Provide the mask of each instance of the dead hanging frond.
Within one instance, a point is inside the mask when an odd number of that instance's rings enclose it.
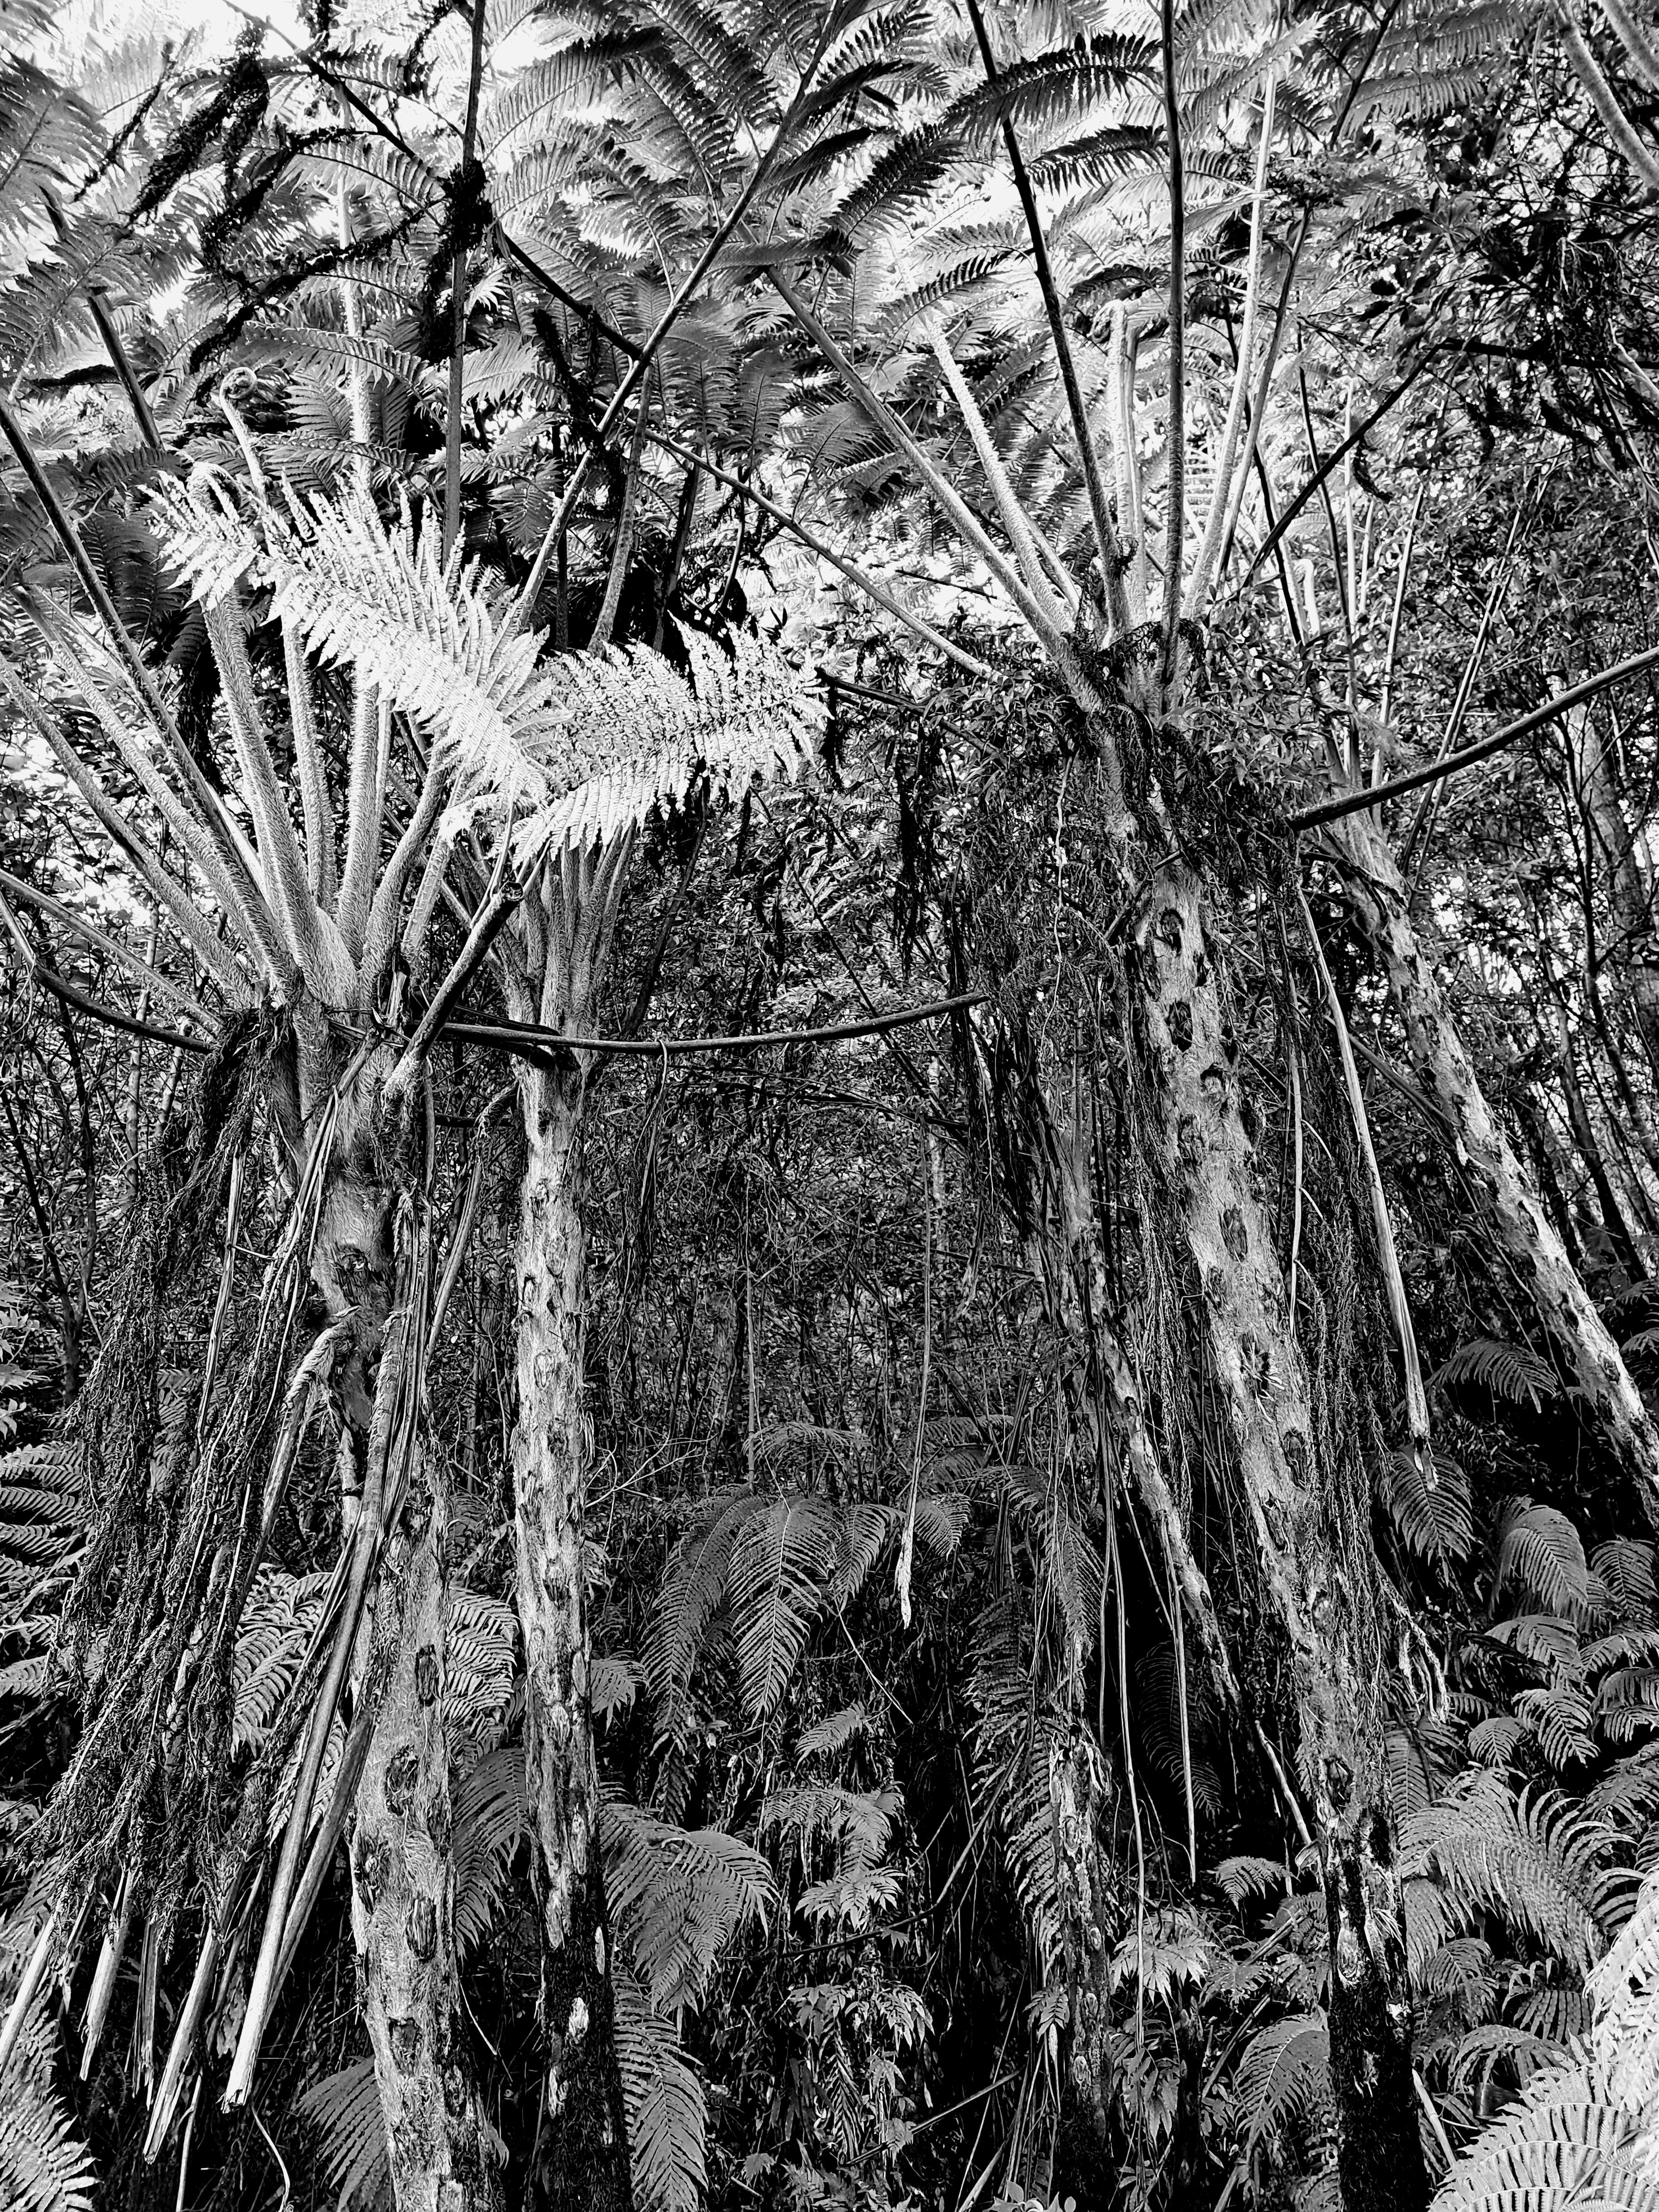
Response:
[[[61,1893],[89,1894],[118,1875],[136,1886],[151,1920],[164,1930],[196,1880],[216,1881],[227,1818],[269,1786],[288,1745],[277,1725],[248,1761],[236,1758],[233,1662],[236,1633],[339,1334],[326,1330],[295,1364],[292,1355],[307,1282],[331,1121],[325,1112],[290,1203],[279,1213],[250,1188],[262,1106],[282,1080],[289,1035],[268,1020],[208,1067],[191,1136],[176,1140],[179,1157],[134,1236],[125,1299],[76,1416],[74,1431],[90,1475],[93,1528],[65,1632],[65,1658],[82,1682],[88,1723],[39,1832]],[[247,1281],[250,1231],[273,1247],[252,1282]]]

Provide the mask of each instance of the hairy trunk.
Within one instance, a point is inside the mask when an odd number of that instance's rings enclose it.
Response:
[[[580,1158],[582,1077],[573,1063],[555,1070],[526,1066],[520,1075],[527,1152],[517,1252],[517,1413],[512,1446],[517,1540],[517,1597],[526,1668],[526,1766],[542,1940],[542,1993],[549,2053],[544,2122],[532,2183],[536,2200],[562,2212],[625,2212],[632,2200],[598,1823],[599,1796],[590,1693],[591,1655],[582,1565],[586,1474],[592,1435],[584,1404],[585,1249],[580,1212]]]
[[[1659,1512],[1659,1434],[1616,1346],[1522,1173],[1510,1142],[1491,1111],[1411,923],[1398,871],[1376,834],[1357,813],[1335,826],[1338,847],[1350,870],[1353,910],[1384,971],[1420,1085],[1433,1097],[1454,1133],[1469,1182],[1483,1198],[1485,1223],[1495,1246],[1530,1293],[1543,1327],[1581,1394],[1583,1404],[1642,1487],[1651,1513]]]
[[[1172,865],[1153,879],[1136,949],[1160,1199],[1194,1262],[1216,1383],[1228,1416],[1269,1593],[1287,1642],[1299,1735],[1299,1766],[1316,1802],[1328,1893],[1343,1903],[1331,1916],[1331,2032],[1346,2212],[1370,2212],[1383,2201],[1406,2212],[1427,2202],[1421,2155],[1411,2096],[1412,2031],[1396,1900],[1389,1931],[1400,1957],[1361,1918],[1357,1951],[1345,1915],[1356,1881],[1365,1896],[1365,1869],[1390,1863],[1376,1670],[1366,1661],[1364,1626],[1325,1504],[1331,1472],[1320,1468],[1314,1404],[1267,1211],[1257,1194],[1255,1148],[1241,1113],[1237,1047],[1226,1018],[1197,879]],[[1366,2193],[1371,2170],[1395,2177],[1387,2200]]]

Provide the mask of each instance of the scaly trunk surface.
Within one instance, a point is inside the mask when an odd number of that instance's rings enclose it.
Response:
[[[1255,1149],[1241,1113],[1237,1047],[1227,1019],[1198,878],[1173,864],[1153,878],[1138,941],[1146,1081],[1152,1096],[1162,1199],[1194,1261],[1217,1385],[1225,1405],[1270,1595],[1287,1639],[1298,1727],[1298,1763],[1316,1806],[1331,1918],[1333,2081],[1339,2115],[1339,2162],[1346,2212],[1417,2211],[1428,2199],[1412,2088],[1412,2025],[1398,1899],[1379,1892],[1371,1870],[1391,1864],[1376,1680],[1361,1656],[1361,1641],[1323,1502],[1313,1403],[1267,1215],[1256,1190]],[[1350,1919],[1354,1898],[1389,1907],[1381,1922]],[[1372,2172],[1392,2177],[1386,2201],[1367,2193]]]
[[[1379,960],[1403,1026],[1417,1079],[1445,1117],[1473,1185],[1483,1198],[1485,1224],[1497,1248],[1529,1291],[1543,1327],[1581,1394],[1585,1408],[1641,1486],[1650,1516],[1659,1519],[1659,1434],[1616,1346],[1527,1180],[1507,1138],[1491,1111],[1409,918],[1403,886],[1391,856],[1361,814],[1334,824],[1334,840],[1347,866],[1353,912]]]
[[[512,1449],[515,1501],[518,1607],[526,1668],[526,1753],[542,1944],[543,2002],[549,2050],[544,2118],[532,2179],[533,2202],[566,2212],[629,2212],[631,2191],[598,1821],[599,1796],[591,1704],[591,1655],[582,1569],[586,1477],[592,1434],[584,1404],[585,1247],[580,1211],[580,1146],[583,1078],[574,1062],[558,1070],[526,1066],[520,1071],[526,1147],[517,1260],[516,1417]]]

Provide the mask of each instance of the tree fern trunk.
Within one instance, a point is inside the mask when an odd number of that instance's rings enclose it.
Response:
[[[1154,878],[1138,944],[1146,1080],[1159,1194],[1171,1231],[1183,1240],[1194,1265],[1216,1384],[1225,1407],[1271,1601],[1286,1638],[1299,1736],[1299,1766],[1314,1797],[1331,1911],[1331,2029],[1345,2212],[1413,2212],[1427,2200],[1411,2087],[1412,2021],[1395,1893],[1390,1917],[1367,1917],[1389,1903],[1372,1872],[1391,1865],[1376,1689],[1331,1516],[1327,1513],[1312,1399],[1267,1211],[1256,1193],[1255,1149],[1241,1114],[1236,1046],[1227,1024],[1197,878],[1172,865]],[[1393,2178],[1386,2197],[1370,2193],[1371,2172]]]
[[[380,1702],[356,1802],[352,1915],[398,2212],[492,2212],[501,2195],[467,2057],[453,1929],[448,1749],[443,1717],[446,1593],[442,1565],[447,1522],[447,1500],[435,1460],[417,1449],[380,1572],[366,1695]]]
[[[1335,825],[1339,848],[1350,866],[1352,910],[1380,962],[1403,1025],[1418,1079],[1443,1114],[1458,1146],[1470,1185],[1482,1198],[1486,1227],[1496,1248],[1531,1293],[1540,1322],[1580,1393],[1587,1412],[1642,1486],[1651,1513],[1659,1512],[1659,1434],[1618,1349],[1532,1190],[1504,1133],[1491,1111],[1409,918],[1402,884],[1389,854],[1360,815]]]
[[[1344,2212],[1417,2212],[1429,2202],[1428,2180],[1416,2110],[1412,2047],[1412,2016],[1401,1898],[1388,1822],[1378,1808],[1368,1806],[1345,1837],[1326,1845],[1324,1871],[1331,1966],[1328,2017],[1331,2081],[1336,2109],[1339,2183]]]
[[[331,1038],[311,1034],[302,1043],[295,1115],[313,1133],[331,1092],[339,1085],[337,1113],[319,1195],[311,1272],[331,1321],[350,1318],[351,1336],[331,1377],[358,1479],[357,1510],[392,1511],[358,1650],[368,1645],[357,1686],[377,1714],[354,1806],[351,1844],[353,1934],[398,2212],[494,2212],[501,2202],[467,2045],[453,1934],[448,1748],[442,1704],[446,1666],[447,1493],[439,1462],[422,1449],[421,1348],[410,1336],[419,1308],[406,1279],[399,1298],[394,1222],[414,1189],[406,1133],[387,1124],[383,1085],[387,1054],[343,1069]]]
[[[632,2197],[598,1826],[598,1784],[590,1695],[591,1655],[582,1571],[586,1475],[592,1434],[583,1401],[586,1285],[579,1157],[583,1079],[573,1063],[556,1071],[526,1066],[520,1074],[526,1147],[517,1260],[517,1412],[512,1449],[515,1497],[518,1607],[527,1670],[526,1764],[542,1941],[543,2002],[549,2051],[544,2123],[532,2183],[534,2201],[565,2212],[627,2212]]]

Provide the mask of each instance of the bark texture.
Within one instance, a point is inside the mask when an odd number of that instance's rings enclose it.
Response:
[[[453,1924],[453,1880],[447,1734],[442,1713],[447,1651],[447,1495],[439,1465],[421,1448],[425,1414],[418,1334],[423,1306],[414,1293],[423,1256],[411,1267],[408,1229],[416,1205],[405,1133],[390,1126],[384,1101],[388,1053],[347,1061],[322,1020],[301,1033],[295,1118],[314,1143],[330,1116],[311,1270],[331,1322],[348,1323],[347,1342],[332,1371],[355,1493],[342,1496],[343,1539],[353,1541],[355,1515],[367,1511],[379,1522],[380,1561],[360,1634],[354,1686],[376,1716],[352,1811],[352,1929],[398,2212],[494,2212],[501,2197],[467,2045]]]
[[[532,2180],[537,2203],[594,2212],[626,2212],[632,2197],[598,1823],[599,1796],[591,1705],[591,1653],[582,1567],[586,1479],[592,1431],[584,1404],[585,1246],[580,1209],[580,1148],[583,1076],[573,1062],[557,1070],[526,1066],[520,1075],[527,1152],[520,1224],[516,1341],[517,1415],[513,1440],[519,1613],[526,1665],[526,1767],[542,1939],[543,1996],[548,2045],[545,2116]]]
[[[1153,882],[1138,940],[1146,1078],[1153,1094],[1156,1162],[1170,1209],[1194,1264],[1217,1382],[1226,1409],[1270,1593],[1290,1647],[1300,1728],[1303,1773],[1317,1799],[1340,1817],[1356,1801],[1356,1782],[1376,1773],[1379,1753],[1374,1693],[1354,1656],[1354,1626],[1324,1512],[1307,1374],[1291,1329],[1286,1290],[1266,1212],[1255,1191],[1254,1146],[1241,1115],[1236,1045],[1224,1014],[1195,877],[1168,867]]]
[[[1214,1373],[1228,1414],[1269,1592],[1288,1643],[1298,1725],[1298,1761],[1316,1805],[1330,1913],[1332,2069],[1339,2110],[1339,2160],[1345,2212],[1415,2212],[1427,2199],[1412,2088],[1412,2016],[1383,1780],[1378,1691],[1325,1507],[1314,1404],[1267,1211],[1257,1194],[1255,1147],[1241,1111],[1237,1056],[1206,932],[1200,884],[1187,870],[1170,866],[1155,877],[1137,943],[1146,1078],[1152,1091],[1163,1195],[1194,1263]]]
[[[1445,1118],[1471,1183],[1482,1194],[1487,1232],[1533,1298],[1541,1324],[1580,1392],[1587,1411],[1641,1486],[1650,1516],[1659,1519],[1659,1433],[1618,1349],[1535,1195],[1503,1129],[1491,1111],[1410,919],[1401,880],[1389,852],[1362,816],[1354,814],[1334,827],[1334,841],[1347,867],[1354,913],[1383,971],[1402,1024],[1418,1080]]]
[[[364,2000],[398,2212],[490,2212],[501,2198],[465,2047],[453,1920],[453,1895],[447,1744],[443,1717],[446,1594],[441,1565],[448,1516],[433,1462],[416,1451],[385,1553],[377,1595],[367,1696],[379,1698],[378,1714],[357,1793],[352,1856],[354,1932],[363,1974]]]

